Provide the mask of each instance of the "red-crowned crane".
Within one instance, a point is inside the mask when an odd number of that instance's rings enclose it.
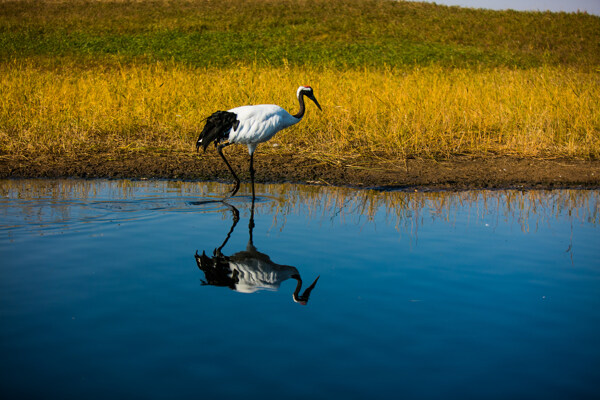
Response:
[[[296,286],[292,296],[294,301],[302,305],[306,305],[313,290],[319,280],[319,276],[300,294],[303,283],[298,269],[293,266],[284,265],[273,262],[267,254],[258,251],[253,243],[254,213],[255,198],[253,196],[251,208],[250,219],[248,226],[249,230],[249,239],[245,251],[241,251],[229,256],[224,255],[221,251],[226,245],[239,221],[239,209],[225,202],[232,212],[233,220],[231,228],[221,246],[215,249],[212,257],[207,256],[205,250],[200,255],[197,250],[195,256],[198,268],[204,272],[205,278],[202,282],[203,285],[224,286],[241,293],[250,293],[262,290],[278,290],[281,284],[288,279],[296,280]]]
[[[214,142],[218,152],[236,181],[235,185],[228,197],[234,196],[239,188],[241,182],[225,157],[222,150],[227,146],[238,143],[247,145],[250,157],[250,165],[249,169],[252,185],[252,191],[254,196],[254,179],[253,154],[258,144],[269,140],[279,131],[297,123],[303,118],[305,111],[304,95],[312,100],[321,111],[321,107],[315,97],[313,90],[310,86],[300,86],[297,91],[300,110],[293,116],[280,106],[268,104],[243,106],[224,111],[217,111],[207,118],[205,126],[200,134],[196,144],[197,152],[201,146],[205,152],[209,144]]]

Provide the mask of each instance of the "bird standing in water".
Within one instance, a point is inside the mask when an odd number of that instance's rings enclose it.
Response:
[[[218,152],[233,176],[236,184],[228,197],[234,196],[239,189],[240,181],[236,174],[223,154],[223,148],[233,144],[243,144],[247,145],[250,158],[250,165],[249,169],[252,185],[252,193],[254,198],[254,179],[253,154],[258,144],[269,140],[279,131],[300,122],[304,115],[305,111],[304,97],[311,99],[321,111],[321,107],[314,95],[313,89],[309,86],[300,86],[297,91],[297,96],[300,108],[297,114],[292,115],[280,106],[269,104],[243,106],[224,111],[217,111],[207,118],[205,126],[200,134],[196,144],[197,152],[201,146],[205,152],[209,144],[214,142]]]
[[[267,254],[258,251],[253,242],[254,214],[255,200],[253,196],[250,210],[249,233],[249,238],[245,251],[241,251],[229,256],[223,255],[222,250],[226,245],[239,221],[239,210],[234,206],[224,202],[231,210],[233,218],[232,225],[225,239],[219,248],[214,249],[212,257],[207,256],[205,250],[200,255],[197,250],[195,256],[198,268],[204,272],[205,280],[202,281],[203,285],[224,286],[236,291],[244,293],[250,293],[262,290],[278,290],[281,284],[290,278],[297,281],[293,296],[293,301],[302,305],[306,305],[313,290],[319,280],[319,276],[301,293],[303,282],[297,267],[274,263]]]

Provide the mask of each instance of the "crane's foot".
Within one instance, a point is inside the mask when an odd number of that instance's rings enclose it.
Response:
[[[225,198],[226,199],[233,197],[238,191],[240,186],[240,183],[241,182],[237,181],[234,186],[234,187]]]

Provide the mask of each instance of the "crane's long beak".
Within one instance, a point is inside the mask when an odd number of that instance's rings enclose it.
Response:
[[[322,109],[319,103],[314,95],[310,95],[312,96],[306,96],[308,97],[315,103],[318,108],[318,109],[322,111]]]

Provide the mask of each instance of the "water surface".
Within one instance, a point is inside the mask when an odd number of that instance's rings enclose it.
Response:
[[[254,208],[247,187],[227,203],[215,201],[230,188],[219,184],[152,181],[0,180],[0,394],[2,398],[341,398],[596,398],[600,393],[600,191],[495,191],[427,193],[383,192],[295,185],[258,185]]]

